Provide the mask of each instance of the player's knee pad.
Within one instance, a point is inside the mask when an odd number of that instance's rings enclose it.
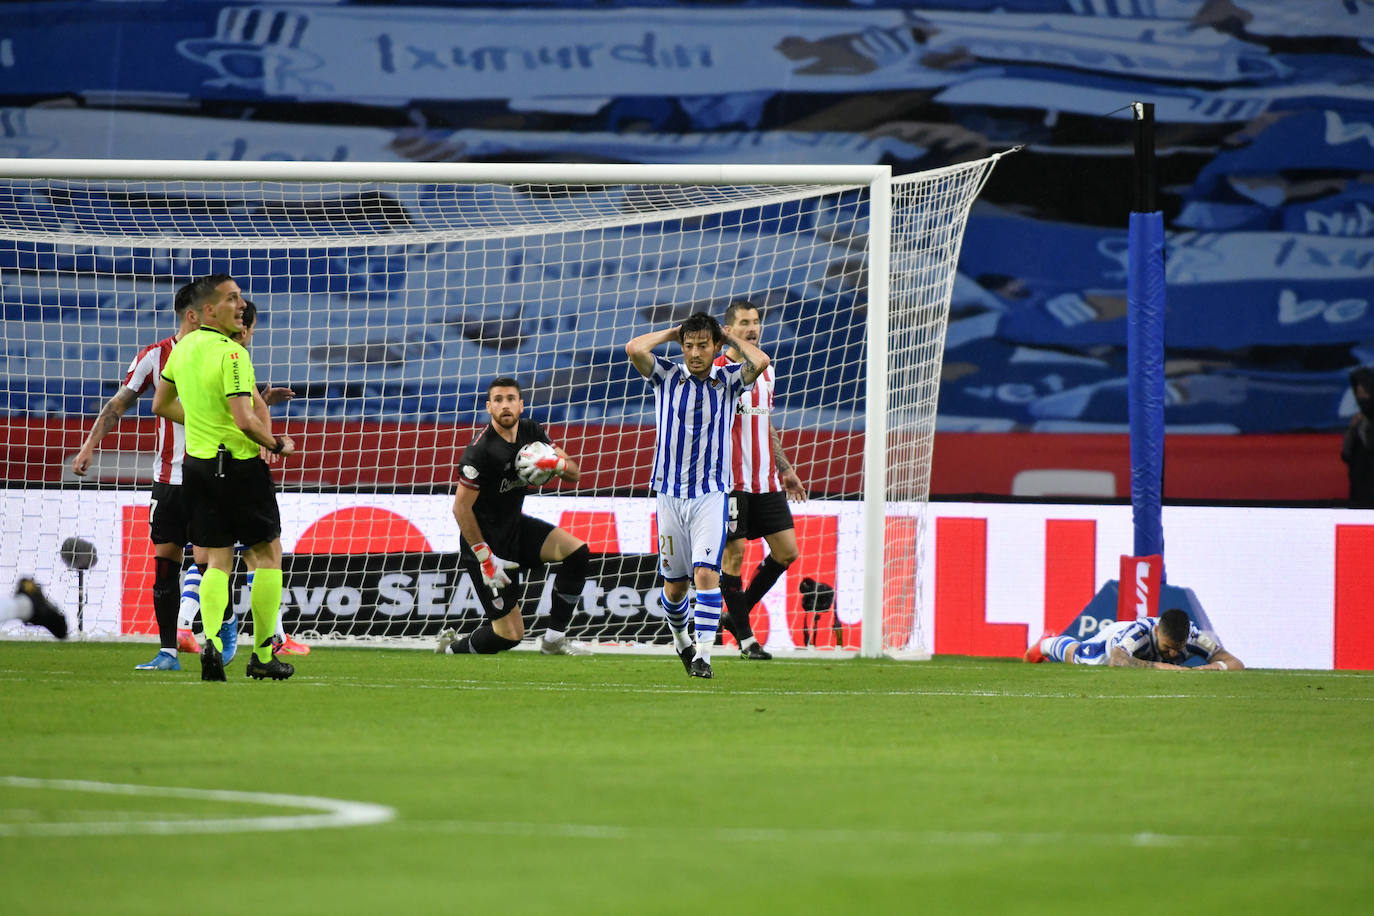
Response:
[[[554,582],[554,587],[557,592],[564,594],[580,594],[587,577],[589,565],[590,551],[586,544],[582,544],[562,561]]]

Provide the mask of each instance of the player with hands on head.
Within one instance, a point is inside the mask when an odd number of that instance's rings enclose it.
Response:
[[[697,312],[677,326],[636,336],[625,345],[628,359],[653,388],[657,418],[655,452],[649,487],[656,493],[659,546],[659,571],[664,581],[660,598],[677,654],[691,677],[713,678],[710,657],[723,606],[720,584],[720,558],[725,543],[728,495],[732,487],[732,434],[736,402],[769,366],[769,358],[751,342],[730,335],[706,312]],[[740,354],[740,361],[717,366],[714,361],[722,343]],[[656,347],[675,343],[681,347],[682,363],[652,353]],[[688,584],[696,585],[696,602],[690,613],[696,641],[689,634]]]
[[[739,396],[733,430],[733,468],[734,490],[730,493],[728,534],[722,558],[721,586],[725,609],[721,623],[738,641],[741,657],[747,660],[768,660],[773,657],[756,640],[749,618],[751,612],[800,554],[789,501],[805,501],[806,490],[784,450],[780,436],[771,419],[776,379],[772,365],[760,373],[754,386]],[[725,309],[723,325],[726,334],[757,346],[762,334],[762,312],[748,299],[736,299]],[[755,570],[747,588],[742,583],[742,569],[746,542],[764,537],[770,551]],[[742,354],[732,346],[715,360],[717,366],[741,361]]]
[[[588,647],[566,636],[587,577],[590,555],[587,544],[570,533],[547,522],[522,514],[523,502],[528,490],[556,476],[571,484],[580,480],[580,465],[552,443],[539,422],[523,417],[523,391],[515,378],[499,377],[489,383],[486,408],[490,421],[484,432],[465,449],[459,460],[453,514],[461,535],[460,562],[467,568],[487,619],[474,632],[460,638],[453,629],[441,633],[436,650],[439,654],[494,654],[517,646],[526,633],[519,603],[523,581],[522,571],[549,564],[561,564],[554,577],[548,626],[537,642],[543,655],[591,655]],[[533,442],[545,446],[541,453],[522,461],[521,454]]]
[[[296,452],[292,437],[275,435],[254,405],[261,400],[248,350],[234,335],[242,333],[245,303],[238,285],[227,273],[199,277],[192,285],[193,306],[201,311],[201,326],[174,348],[164,367],[153,400],[153,412],[185,427],[186,452],[184,489],[189,517],[190,541],[206,551],[207,563],[201,582],[201,612],[207,639],[201,654],[201,676],[203,681],[224,681],[222,625],[229,599],[229,577],[233,569],[236,541],[245,544],[244,554],[256,571],[251,591],[254,649],[245,674],[255,678],[287,679],[295,667],[276,658],[271,648],[282,591],[280,514],[270,469],[260,457],[261,448],[284,457]]]
[[[1133,621],[1116,621],[1103,625],[1091,639],[1081,641],[1065,636],[1047,635],[1030,646],[1024,656],[1025,661],[1035,663],[1049,661],[1098,666],[1150,668],[1172,670],[1205,670],[1238,671],[1245,667],[1241,660],[1226,650],[1214,636],[1201,632],[1182,609],[1175,608],[1164,611],[1159,617],[1143,617]],[[1205,665],[1186,666],[1182,663],[1192,657],[1205,659]]]

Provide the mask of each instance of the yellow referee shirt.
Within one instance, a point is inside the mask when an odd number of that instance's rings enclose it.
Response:
[[[218,330],[202,326],[186,336],[173,348],[161,375],[174,384],[185,413],[186,454],[203,459],[214,459],[222,443],[233,458],[243,459],[257,457],[260,446],[239,429],[230,410],[229,397],[251,397],[255,382],[255,374],[247,349]]]

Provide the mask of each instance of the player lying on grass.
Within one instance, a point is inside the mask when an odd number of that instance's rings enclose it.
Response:
[[[52,635],[59,639],[65,639],[68,633],[68,625],[64,614],[46,598],[37,582],[31,578],[25,577],[18,580],[14,595],[0,599],[0,621],[17,619],[29,624],[46,628]]]
[[[485,431],[465,449],[458,463],[458,482],[452,511],[460,531],[460,561],[467,570],[487,619],[474,632],[461,638],[451,629],[440,635],[436,651],[441,654],[493,654],[516,647],[526,633],[519,603],[523,570],[547,564],[561,564],[554,578],[548,627],[538,642],[543,654],[590,655],[591,649],[565,636],[585,583],[591,555],[587,544],[570,533],[547,522],[521,514],[529,486],[516,464],[522,448],[533,442],[552,443],[540,423],[521,417],[524,406],[521,387],[515,379],[501,376],[489,384],[486,408],[491,420]],[[538,459],[537,469],[575,484],[580,477],[580,466],[560,448],[553,447],[546,457]]]
[[[1183,662],[1193,657],[1203,658],[1207,663],[1187,670],[1243,670],[1244,666],[1240,659],[1225,650],[1215,638],[1201,632],[1181,609],[1169,609],[1158,617],[1116,622],[1105,625],[1090,639],[1081,642],[1070,637],[1047,635],[1029,647],[1024,656],[1025,661],[1035,663],[1050,661],[1087,665],[1185,670]]]

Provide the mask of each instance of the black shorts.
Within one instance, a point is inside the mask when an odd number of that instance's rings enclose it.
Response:
[[[152,486],[150,505],[150,537],[153,544],[171,543],[182,549],[190,541],[189,528],[189,515],[182,486],[156,482]]]
[[[519,563],[519,568],[506,570],[511,583],[498,593],[493,593],[482,579],[480,565],[465,544],[461,564],[468,574],[487,618],[492,621],[499,620],[517,608],[521,599],[524,579],[529,571],[543,565],[540,555],[544,543],[556,526],[542,520],[522,515],[517,526],[514,539],[504,545],[509,555],[490,543],[493,554],[501,559]]]
[[[729,500],[729,518],[727,526],[727,541],[741,539],[755,540],[782,531],[795,528],[785,492],[753,493],[742,491],[732,491]]]
[[[196,546],[212,548],[231,547],[237,542],[249,546],[272,541],[280,537],[281,525],[274,484],[267,464],[259,458],[235,459],[225,454],[222,459],[201,459],[187,455],[183,464],[183,492],[190,519],[189,532],[191,542]]]

